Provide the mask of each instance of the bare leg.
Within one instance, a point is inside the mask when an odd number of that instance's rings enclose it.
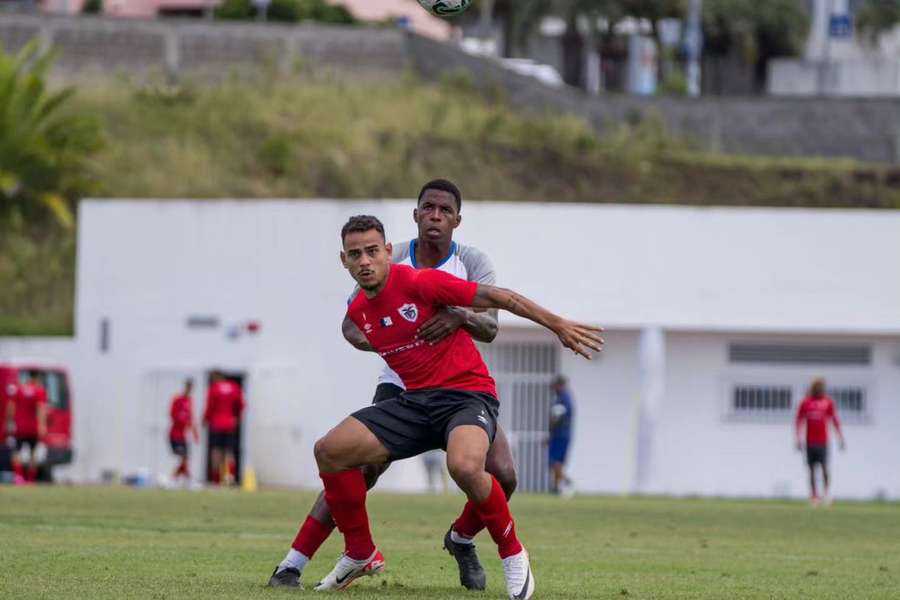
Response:
[[[232,473],[235,464],[235,458],[233,450],[227,448],[224,453],[224,467],[223,465],[224,476],[219,480],[225,485],[233,485],[236,476]]]
[[[222,467],[223,457],[223,453],[221,448],[215,447],[210,450],[210,455],[211,469],[214,479],[217,483],[221,483],[223,479]]]
[[[823,481],[823,494],[826,498],[829,496],[829,474],[827,465],[823,462],[821,465]]]
[[[811,495],[811,499],[815,500],[818,496],[817,490],[817,486],[815,474],[815,465],[811,464],[809,467],[810,485]]]
[[[498,427],[493,441],[488,451],[484,469],[498,480],[508,499],[512,496],[517,487],[517,475],[511,450],[508,439],[502,428]]]

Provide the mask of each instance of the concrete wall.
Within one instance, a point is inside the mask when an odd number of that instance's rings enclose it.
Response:
[[[15,51],[37,35],[45,47],[54,46],[59,52],[58,68],[62,74],[70,77],[83,72],[112,75],[122,72],[137,75],[149,72],[162,72],[169,75],[205,73],[226,74],[233,68],[268,66],[290,69],[300,62],[307,68],[339,69],[360,72],[402,71],[406,60],[404,36],[400,30],[350,27],[268,25],[221,23],[210,24],[198,21],[148,21],[83,17],[39,17],[5,14],[0,21],[0,44],[7,50]]]
[[[760,97],[734,98],[704,97],[696,100],[676,98],[643,98],[620,95],[607,95],[595,98],[573,89],[557,90],[503,68],[497,61],[464,54],[454,47],[411,36],[409,54],[421,76],[436,79],[446,73],[462,70],[470,72],[477,86],[499,85],[506,90],[511,105],[521,109],[568,113],[584,117],[602,132],[612,130],[621,123],[658,114],[672,131],[692,139],[702,148],[715,151],[780,156],[850,157],[868,161],[894,162],[900,160],[900,100],[853,100],[769,98]]]
[[[831,62],[827,63],[793,59],[775,59],[769,62],[769,75],[768,90],[771,95],[790,96],[869,97],[900,97],[900,63],[892,58],[858,58]]]

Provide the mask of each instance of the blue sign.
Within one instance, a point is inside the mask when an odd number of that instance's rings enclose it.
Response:
[[[829,22],[829,35],[833,38],[847,38],[851,37],[853,29],[852,18],[850,14],[831,14]]]

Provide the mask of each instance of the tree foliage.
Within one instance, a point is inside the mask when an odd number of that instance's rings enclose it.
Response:
[[[64,225],[70,225],[72,221],[71,207],[76,199],[93,190],[95,186],[87,175],[87,161],[102,145],[101,130],[96,120],[85,114],[69,110],[69,103],[76,90],[70,87],[55,91],[49,90],[47,80],[54,58],[52,53],[41,54],[36,39],[28,44],[17,55],[9,55],[0,48],[0,217],[5,218],[16,212],[30,221],[51,215]]]
[[[267,19],[271,21],[292,22],[307,20],[338,24],[353,24],[357,22],[354,16],[342,5],[333,5],[321,0],[271,0],[267,13]],[[251,20],[257,17],[257,6],[250,0],[225,0],[215,9],[215,16],[220,19],[239,20]]]
[[[862,0],[856,11],[855,20],[856,29],[870,42],[874,42],[878,36],[900,23],[900,0]]]

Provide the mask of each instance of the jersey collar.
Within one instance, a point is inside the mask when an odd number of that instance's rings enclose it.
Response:
[[[418,269],[419,267],[417,263],[416,257],[417,239],[412,239],[410,242],[409,251],[412,267]],[[452,256],[456,253],[457,245],[455,241],[451,241],[451,243],[448,255],[433,268],[439,268],[448,262]]]

